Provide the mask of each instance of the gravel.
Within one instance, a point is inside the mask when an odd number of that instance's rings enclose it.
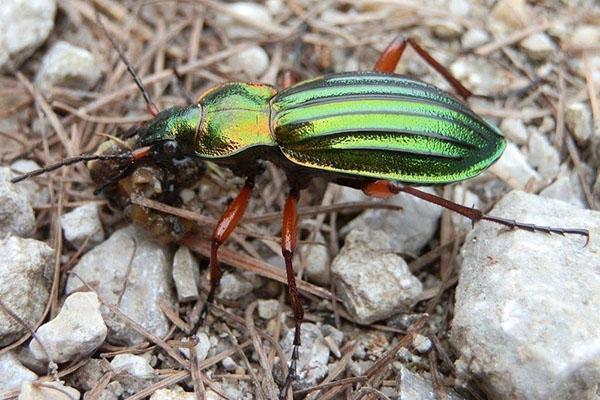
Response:
[[[29,237],[33,235],[35,227],[35,222],[34,213],[30,203],[28,194],[26,189],[10,182],[13,176],[9,168],[0,167],[0,203],[3,207],[0,207],[0,239],[5,238],[9,235],[14,235],[22,237]]]

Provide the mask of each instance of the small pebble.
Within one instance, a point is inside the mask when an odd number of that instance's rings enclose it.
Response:
[[[505,31],[510,31],[514,29],[524,28],[531,20],[531,11],[525,0],[498,0],[495,4],[488,18],[488,26],[494,30],[498,29],[496,23],[502,24]]]
[[[185,392],[180,386],[175,386],[175,389],[160,389],[154,392],[150,398],[150,400],[196,400],[197,398],[195,392]],[[211,390],[205,390],[204,395],[204,400],[222,400],[222,397],[218,395],[218,394]]]
[[[65,237],[70,243],[77,247],[81,247],[85,241],[89,238],[89,242],[92,246],[104,240],[104,231],[99,217],[98,208],[98,204],[90,203],[78,207],[69,212],[62,215],[60,221]]]
[[[7,72],[9,68],[16,68],[39,48],[46,40],[53,29],[57,6],[55,0],[3,0],[0,9],[0,28],[0,72]]]
[[[402,367],[397,381],[396,390],[399,399],[404,400],[437,400],[438,398],[431,381],[403,367]],[[447,400],[465,400],[462,396],[458,395],[453,389],[445,389]]]
[[[576,173],[573,173],[568,175],[558,177],[553,183],[540,192],[540,196],[563,201],[568,203],[578,208],[587,209],[587,204],[581,183]]]
[[[19,389],[24,382],[31,382],[37,379],[38,377],[35,373],[23,366],[13,351],[10,351],[0,355],[0,376],[2,379],[0,382],[0,392]]]
[[[365,228],[361,230],[353,230],[348,234],[344,245],[332,263],[332,271],[337,293],[347,310],[355,321],[362,324],[368,324],[388,318],[397,312],[404,311],[413,303],[422,290],[422,283],[411,274],[406,263],[400,256],[389,252],[390,246],[390,240],[388,235],[382,231]]]
[[[198,341],[195,347],[197,360],[200,361],[206,359],[211,348],[212,344],[208,335],[204,332],[199,331],[196,335]],[[179,351],[183,354],[189,359],[191,358],[191,354],[189,348],[185,347],[180,347]],[[184,338],[180,340],[184,343],[189,342],[189,338]]]
[[[35,80],[36,85],[43,90],[48,90],[55,86],[60,86],[85,90],[90,89],[97,83],[101,76],[99,65],[92,53],[87,50],[72,45],[63,41],[57,41],[43,57],[41,66],[36,75]]]
[[[586,104],[579,102],[568,104],[565,110],[565,120],[566,126],[570,129],[579,145],[583,146],[589,141],[593,134],[592,115],[589,108]]]
[[[153,369],[145,358],[137,355],[125,353],[116,355],[110,363],[111,367],[115,373],[120,374],[126,373],[127,374],[137,378],[146,379],[154,377],[155,373],[154,369]]]
[[[31,205],[35,208],[44,206],[49,203],[49,195],[48,188],[40,184],[33,179],[28,179],[18,183],[17,188],[24,190],[27,194]],[[40,168],[39,164],[34,161],[25,159],[20,159],[15,161],[10,165],[10,169],[16,174],[24,174]]]
[[[0,241],[0,298],[4,306],[20,317],[27,326],[34,326],[42,316],[50,294],[51,278],[54,265],[54,250],[44,243],[33,239],[24,239],[14,236],[5,239]],[[0,346],[6,346],[24,334],[26,330],[23,326],[5,313],[0,311]]]
[[[514,143],[509,142],[503,154],[497,162],[490,167],[490,171],[507,183],[513,188],[518,189],[523,189],[531,183],[535,187],[541,186],[542,177],[529,165],[525,157]]]
[[[28,237],[33,235],[35,228],[35,219],[34,212],[31,206],[27,192],[24,188],[10,182],[14,174],[6,167],[0,167],[0,239],[5,238],[9,235],[14,235],[22,237]]]
[[[548,180],[553,179],[557,176],[560,171],[560,156],[555,147],[551,145],[547,138],[543,135],[534,131],[530,134],[528,146],[528,160],[531,165],[536,168],[542,177]]]
[[[269,65],[269,57],[266,51],[261,46],[253,46],[234,55],[230,59],[229,64],[236,72],[240,72],[252,80],[256,80],[258,78],[265,72]]]
[[[542,32],[538,32],[531,35],[526,38],[520,42],[521,47],[522,47],[530,58],[535,61],[544,61],[550,57],[557,52],[557,48],[551,38],[546,34]]]
[[[463,31],[463,27],[459,24],[455,22],[447,20],[437,20],[432,23],[432,31],[435,36],[441,39],[449,40],[457,38],[461,36]]]
[[[412,344],[415,350],[420,353],[424,353],[428,352],[431,348],[432,347],[432,343],[429,338],[419,334],[417,334],[414,338]]]
[[[197,300],[199,296],[200,276],[199,264],[188,248],[181,245],[174,255],[173,266],[173,270],[172,274],[176,289],[179,302],[185,302]]]
[[[600,27],[597,25],[578,25],[573,32],[569,42],[569,46],[575,48],[591,48],[597,46],[600,41]]]
[[[331,258],[325,239],[321,233],[318,230],[313,241],[319,243],[317,244],[310,243],[298,246],[298,252],[299,258],[305,263],[305,273],[308,280],[317,284],[324,286],[328,286],[330,283],[330,268]]]
[[[268,27],[274,24],[273,19],[267,8],[261,4],[252,2],[237,2],[226,5],[230,12],[241,17],[235,19],[228,15],[221,13],[217,14],[216,23],[224,29],[230,39],[247,38],[247,39],[258,38],[264,35],[264,32],[248,24],[243,23],[244,20],[251,21],[260,26]]]
[[[273,318],[277,315],[279,307],[279,301],[272,299],[267,300],[258,300],[258,305],[257,305],[259,317],[266,320],[269,320]]]
[[[505,136],[514,143],[518,145],[523,145],[527,143],[529,134],[526,127],[521,119],[513,118],[505,118],[500,125],[500,129]]]
[[[222,361],[221,363],[224,369],[229,372],[234,372],[237,368],[237,363],[230,357],[225,357]]]
[[[107,329],[100,312],[100,303],[96,294],[92,292],[78,292],[67,297],[58,315],[52,320],[40,326],[36,332],[35,338],[30,342],[29,349],[35,358],[46,362],[50,360],[57,363],[62,363],[91,353],[103,343],[107,334]]]
[[[64,386],[64,382],[50,381],[46,381],[43,386],[28,382],[24,383],[21,388],[18,400],[67,400],[80,399],[80,392],[72,387]]]
[[[217,297],[223,299],[234,301],[252,292],[254,288],[249,275],[245,273],[231,272],[225,272],[222,277],[217,293]]]
[[[477,28],[470,28],[462,37],[462,47],[466,49],[473,49],[483,45],[489,42],[490,38],[489,34],[485,30]]]

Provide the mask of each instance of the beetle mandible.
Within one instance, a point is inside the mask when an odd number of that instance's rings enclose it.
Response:
[[[485,220],[513,228],[550,233],[589,235],[586,229],[539,226],[488,215],[477,209],[463,206],[415,188],[410,185],[441,185],[471,178],[488,168],[502,155],[506,142],[499,130],[476,114],[453,96],[434,86],[393,72],[408,44],[447,81],[465,101],[473,94],[413,39],[398,37],[382,53],[371,72],[336,73],[294,84],[289,80],[281,92],[268,84],[235,82],[221,84],[204,93],[195,103],[185,107],[173,107],[159,112],[128,62],[116,47],[141,90],[154,119],[133,129],[139,137],[134,149],[115,155],[96,155],[76,157],[13,179],[14,182],[55,169],[63,165],[94,159],[120,161],[120,172],[108,182],[114,182],[130,173],[135,165],[145,160],[166,160],[195,156],[221,165],[246,178],[243,188],[221,217],[213,231],[210,261],[210,289],[201,319],[205,318],[208,304],[212,303],[222,274],[218,264],[218,250],[241,220],[253,191],[255,178],[261,172],[260,161],[269,161],[284,170],[290,187],[283,210],[281,250],[285,262],[289,294],[295,322],[295,332],[289,373],[281,392],[282,398],[294,378],[299,349],[303,309],[297,290],[292,260],[296,248],[297,204],[301,190],[306,188],[312,178],[318,176],[339,184],[363,190],[368,196],[385,197],[404,192],[459,213],[474,222]]]

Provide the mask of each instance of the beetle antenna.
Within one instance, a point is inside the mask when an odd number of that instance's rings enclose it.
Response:
[[[133,158],[132,153],[126,151],[126,153],[107,155],[96,155],[94,154],[77,156],[64,159],[61,161],[47,166],[18,176],[11,179],[11,183],[16,183],[27,179],[36,176],[55,170],[68,165],[95,160],[103,160],[101,161],[120,159],[130,160]]]
[[[128,71],[133,78],[136,84],[142,93],[145,101],[147,105],[147,108],[150,114],[155,117],[159,112],[158,108],[151,98],[149,93],[144,86],[141,79],[138,75],[135,70],[113,38],[108,32],[106,28],[101,19],[100,14],[96,12],[96,20],[98,24],[101,28],[105,35],[110,41],[112,46],[117,52],[121,60],[126,66]]]

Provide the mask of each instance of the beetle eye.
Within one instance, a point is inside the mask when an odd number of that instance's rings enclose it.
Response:
[[[169,156],[173,156],[177,154],[178,152],[178,144],[177,142],[172,140],[168,140],[163,143],[162,148],[163,154]]]

